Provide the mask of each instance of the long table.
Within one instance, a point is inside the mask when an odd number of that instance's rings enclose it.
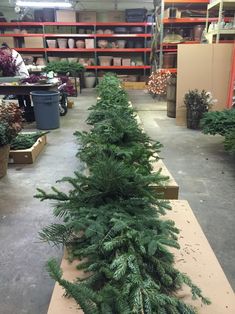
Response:
[[[38,84],[30,85],[23,84],[19,85],[0,85],[0,95],[28,95],[33,91],[39,91],[43,90],[50,91],[57,91],[57,84]]]

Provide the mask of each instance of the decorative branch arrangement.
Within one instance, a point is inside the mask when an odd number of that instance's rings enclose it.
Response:
[[[5,145],[9,145],[21,130],[23,126],[23,121],[22,112],[20,108],[14,103],[7,103],[9,104],[4,104],[0,105],[0,147]]]
[[[171,73],[168,71],[164,71],[161,69],[152,72],[149,78],[149,80],[147,88],[149,92],[152,96],[162,96],[166,95],[167,87],[167,80],[171,77]]]
[[[200,298],[203,303],[210,304],[209,300],[203,297],[200,289],[194,285],[188,276],[177,270],[174,266],[174,256],[168,249],[172,247],[179,248],[177,237],[178,231],[173,222],[162,218],[166,211],[171,209],[168,201],[162,199],[152,186],[154,184],[164,184],[166,178],[161,175],[161,171],[153,174],[149,157],[158,158],[156,154],[159,150],[161,144],[152,142],[146,134],[138,128],[133,109],[129,105],[127,95],[121,87],[117,78],[112,75],[107,75],[98,86],[98,97],[96,105],[92,106],[88,121],[93,127],[90,133],[75,132],[82,147],[77,154],[89,166],[89,174],[86,176],[76,172],[74,177],[65,177],[61,181],[70,183],[72,187],[68,193],[62,192],[53,187],[51,193],[39,189],[36,197],[42,200],[55,200],[54,215],[62,219],[61,225],[54,223],[43,229],[40,235],[43,240],[56,245],[65,245],[68,251],[70,260],[79,260],[77,269],[85,271],[86,279],[79,278],[74,282],[70,282],[62,278],[62,271],[54,258],[47,263],[49,274],[65,289],[67,296],[73,297],[86,314],[193,314],[197,311],[191,306],[184,303],[182,299],[177,297],[177,292],[185,284],[190,287],[193,299]]]

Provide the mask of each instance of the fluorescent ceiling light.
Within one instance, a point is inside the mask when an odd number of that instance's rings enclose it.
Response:
[[[57,7],[70,8],[72,5],[73,4],[69,2],[65,2],[59,1],[61,2],[45,1],[24,1],[18,0],[20,1],[16,1],[16,5],[20,7],[41,7],[46,8]]]

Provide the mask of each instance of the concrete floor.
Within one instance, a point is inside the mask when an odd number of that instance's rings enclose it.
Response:
[[[39,241],[38,234],[42,227],[55,220],[52,215],[52,205],[48,202],[41,202],[33,197],[37,187],[47,190],[59,179],[66,175],[72,175],[73,171],[78,169],[82,170],[83,166],[75,156],[78,146],[73,135],[74,130],[87,130],[85,120],[87,116],[87,108],[95,102],[95,91],[84,90],[82,94],[78,99],[75,106],[66,116],[61,118],[61,128],[50,132],[46,149],[33,165],[10,165],[7,176],[0,180],[0,307],[0,314],[46,314],[54,283],[49,277],[44,266],[49,257],[55,256],[59,259],[62,255],[62,249],[53,248]],[[138,110],[146,131],[152,138],[160,140],[164,145],[161,155],[166,165],[180,186],[180,198],[188,200],[228,278],[231,284],[235,289],[235,275],[234,262],[235,258],[234,217],[235,206],[234,197],[234,158],[225,153],[223,149],[222,138],[203,135],[198,131],[192,131],[175,125],[175,120],[167,117],[165,103],[156,102],[143,91],[130,91],[130,99]],[[68,186],[61,186],[66,190]]]

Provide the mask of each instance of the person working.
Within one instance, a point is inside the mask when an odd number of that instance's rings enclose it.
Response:
[[[20,76],[21,78],[25,78],[29,77],[29,73],[24,62],[22,57],[21,56],[16,50],[12,49],[5,43],[3,43],[0,48],[4,53],[11,54],[17,68],[17,70],[15,74],[16,76]],[[31,105],[31,100],[29,95],[19,95],[17,96],[19,104],[19,105],[24,111],[24,117],[26,121],[31,122],[35,120],[34,117],[34,113],[33,108]],[[9,98],[12,99],[12,98],[13,97]]]

